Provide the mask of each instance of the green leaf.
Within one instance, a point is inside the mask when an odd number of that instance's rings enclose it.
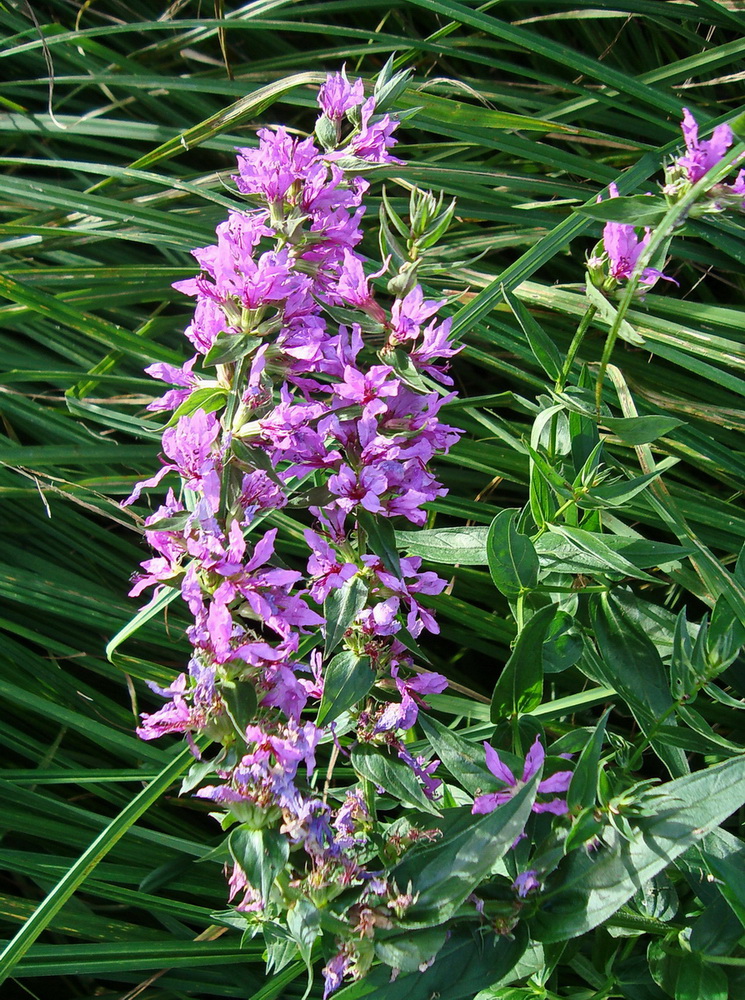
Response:
[[[430,969],[397,976],[392,983],[388,965],[373,968],[364,979],[343,989],[337,994],[338,1000],[434,1000],[471,1000],[480,989],[507,978],[518,963],[527,946],[527,936],[523,926],[519,925],[508,935],[484,935],[462,927],[453,928]]]
[[[287,911],[287,924],[289,931],[299,950],[302,958],[310,973],[311,965],[311,957],[314,943],[321,933],[321,913],[312,902],[303,896],[299,896],[292,907]]]
[[[655,583],[655,578],[639,568],[617,551],[619,546],[606,543],[606,536],[579,528],[560,525],[550,525],[550,531],[570,540],[580,552],[585,553],[595,560],[595,565],[600,567],[600,572],[611,571],[625,576],[629,576]]]
[[[562,371],[562,356],[555,343],[537,322],[525,306],[509,292],[505,290],[504,297],[506,302],[518,321],[527,339],[534,356],[551,380],[556,380]]]
[[[251,886],[260,893],[262,900],[266,903],[272,886],[277,875],[285,868],[289,855],[289,843],[286,837],[275,830],[268,827],[254,829],[246,825],[242,825],[231,832],[228,843],[230,853],[235,863],[239,865]]]
[[[355,771],[361,776],[387,792],[397,800],[404,804],[434,815],[439,816],[440,812],[431,800],[427,798],[418,780],[409,766],[403,761],[389,753],[386,748],[362,745],[352,749],[350,761]]]
[[[219,693],[225,705],[227,714],[240,738],[245,740],[246,727],[255,722],[257,705],[257,696],[253,684],[248,680],[238,680],[232,681],[224,680],[219,685]]]
[[[624,418],[602,417],[602,423],[618,437],[626,443],[634,446],[649,443],[667,435],[678,427],[683,426],[683,422],[674,417],[650,415]]]
[[[660,717],[669,713],[673,705],[666,672],[655,646],[632,622],[610,595],[604,594],[590,603],[591,621],[601,660],[592,660],[592,676],[615,689],[625,700],[645,734],[654,734]],[[689,768],[685,756],[681,751],[662,742],[651,735],[652,747],[674,777],[686,773]]]
[[[491,703],[491,720],[496,723],[521,714],[528,714],[541,703],[543,688],[543,644],[557,610],[553,604],[540,608],[528,621],[518,635],[512,652],[495,686]]]
[[[354,652],[348,650],[338,653],[329,663],[324,670],[324,690],[317,720],[318,725],[329,723],[366,696],[375,682],[375,671],[371,668],[369,656],[359,656]]]
[[[487,557],[492,580],[499,591],[509,598],[515,598],[525,590],[533,589],[538,583],[539,561],[533,544],[527,536],[518,533],[514,525],[518,511],[513,509],[505,509],[496,515],[489,529],[487,539]]]
[[[639,834],[631,840],[624,839],[610,827],[606,828],[601,845],[593,852],[576,851],[562,861],[555,875],[548,880],[545,896],[531,925],[532,935],[545,942],[566,940],[587,932],[613,915],[633,894],[638,886],[645,883],[745,803],[745,758],[735,758],[721,764],[674,780],[656,788],[661,805],[655,815],[640,817],[633,822]]]
[[[655,472],[647,474],[624,481],[591,487],[590,492],[577,501],[578,506],[585,509],[596,509],[606,507],[615,507],[623,505],[644,490],[666,470],[661,462]],[[677,461],[673,458],[673,464]]]
[[[427,385],[421,373],[412,361],[408,353],[398,346],[391,351],[387,351],[381,355],[381,359],[384,363],[389,364],[404,383],[419,393],[426,393]]]
[[[365,532],[369,546],[373,552],[381,558],[387,570],[400,578],[401,574],[401,568],[395,534],[389,518],[374,515],[361,507],[356,510],[357,523]]]
[[[227,389],[217,386],[205,386],[196,389],[180,404],[171,417],[167,425],[168,427],[172,426],[183,416],[190,415],[201,409],[206,413],[214,412],[222,408],[225,404],[227,396]]]
[[[730,995],[728,980],[724,970],[694,954],[683,953],[680,958],[677,977],[675,984],[675,1000],[700,1000],[704,997],[708,1000],[727,1000]]]
[[[418,716],[418,723],[437,756],[453,777],[461,786],[473,795],[479,794],[493,779],[485,764],[484,751],[481,743],[473,744],[463,738],[434,719],[421,712]]]
[[[450,918],[510,848],[525,826],[534,802],[539,776],[535,776],[507,801],[492,812],[475,818],[468,806],[450,810],[445,813],[442,839],[422,850],[413,851],[394,868],[393,876],[399,886],[411,884],[419,897],[406,912],[405,924],[412,928],[440,925]]]
[[[365,605],[368,597],[368,587],[364,581],[358,574],[343,583],[342,587],[331,590],[324,601],[325,634],[324,655],[328,656],[338,646],[345,632]]]
[[[542,661],[544,673],[558,673],[568,669],[576,663],[581,655],[583,648],[582,636],[577,631],[573,617],[565,612],[557,609],[549,625],[548,631],[542,647]]]
[[[696,853],[707,871],[716,881],[717,888],[743,927],[745,927],[745,844],[738,838],[724,830],[718,829],[708,834],[692,853]]]
[[[567,804],[571,812],[594,806],[597,798],[597,789],[599,768],[608,717],[612,709],[608,708],[598,723],[590,739],[584,747],[576,764],[569,788],[567,792]]]
[[[280,924],[267,920],[262,924],[262,931],[266,945],[266,968],[267,974],[279,972],[286,967],[296,958],[298,950],[296,942],[286,928]]]
[[[228,364],[240,360],[258,348],[262,342],[262,338],[247,333],[237,334],[222,330],[217,336],[212,346],[204,357],[203,362],[205,367]]]
[[[637,571],[662,566],[685,558],[694,551],[693,547],[677,545],[621,535],[601,534],[580,529],[554,525],[536,540],[535,546],[538,553],[542,569],[554,572],[589,575],[611,571],[616,571],[625,576],[637,577]]]
[[[119,630],[106,646],[105,651],[108,660],[113,663],[113,654],[122,643],[163,610],[174,600],[180,596],[180,590],[169,587],[165,587],[158,592],[151,599],[126,625]]]
[[[417,972],[421,966],[426,967],[443,946],[447,937],[447,931],[439,928],[429,928],[388,938],[383,938],[376,934],[375,949],[376,956],[387,965],[405,974]]]
[[[610,221],[624,223],[637,227],[652,227],[658,224],[667,211],[668,206],[664,199],[648,195],[635,195],[612,198],[608,198],[596,203],[583,205],[577,210],[583,215],[603,221]]]
[[[488,528],[480,526],[468,526],[466,527],[426,529],[419,531],[397,531],[395,534],[397,546],[415,556],[420,556],[428,561],[452,566],[459,565],[487,565],[486,551]]]

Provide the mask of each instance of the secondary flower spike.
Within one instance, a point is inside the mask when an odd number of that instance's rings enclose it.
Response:
[[[674,160],[665,170],[665,183],[662,190],[669,202],[674,203],[723,159],[733,144],[735,138],[731,126],[725,123],[717,126],[708,140],[699,139],[699,126],[689,109],[684,108],[681,128],[685,144],[685,152]],[[721,182],[712,186],[689,210],[693,217],[733,209],[745,208],[745,170],[741,169],[731,184]]]
[[[716,127],[709,140],[698,140],[698,124],[689,110],[684,108],[684,115],[681,126],[686,146],[686,153],[677,160],[678,164],[686,169],[689,179],[693,184],[697,181],[714,166],[720,162],[733,143],[733,133],[731,127],[726,123]],[[741,171],[732,189],[738,188],[740,193],[745,194],[745,171]]]
[[[608,274],[616,282],[626,281],[632,276],[640,257],[651,239],[651,231],[648,227],[644,229],[644,235],[640,238],[635,227],[631,224],[608,221],[603,228],[603,248],[608,261]],[[657,268],[645,267],[641,273],[640,282],[645,291],[651,289],[660,278],[677,284],[675,280],[665,275]],[[610,197],[615,198],[619,196],[616,184],[610,184],[609,189]]]

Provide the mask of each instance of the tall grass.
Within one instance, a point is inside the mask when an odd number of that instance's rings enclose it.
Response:
[[[118,507],[135,481],[156,467],[161,424],[144,408],[157,389],[141,370],[152,360],[182,361],[186,305],[170,284],[195,272],[189,249],[211,242],[215,226],[238,201],[230,180],[235,145],[251,145],[260,124],[280,120],[301,132],[312,126],[315,85],[341,64],[369,79],[391,54],[414,74],[401,105],[420,109],[402,130],[405,165],[375,171],[372,203],[379,205],[383,186],[393,207],[402,209],[414,184],[457,198],[457,220],[443,244],[441,272],[427,277],[429,289],[453,296],[454,327],[466,343],[455,369],[461,400],[447,415],[467,432],[438,472],[451,492],[431,506],[431,525],[488,524],[499,510],[526,503],[530,473],[528,444],[538,396],[550,387],[530,325],[536,321],[564,356],[584,310],[583,262],[602,226],[582,211],[612,181],[627,195],[654,188],[663,163],[680,145],[679,119],[686,105],[706,129],[741,114],[745,17],[738,2],[637,0],[474,3],[451,0],[262,0],[241,4],[99,2],[81,5],[53,0],[44,4],[6,3],[2,13],[0,161],[5,174],[0,202],[0,343],[3,367],[0,496],[3,503],[0,744],[4,752],[0,911],[3,935],[9,940],[60,880],[69,879],[31,927],[42,936],[15,951],[3,997],[302,997],[306,983],[302,962],[267,980],[258,939],[242,945],[227,913],[220,855],[203,860],[206,846],[221,841],[200,800],[141,792],[149,781],[160,791],[179,768],[180,745],[142,743],[133,733],[138,713],[154,704],[144,681],[168,682],[186,658],[185,619],[175,603],[106,655],[105,648],[136,611],[124,594],[143,551],[140,519]],[[680,289],[657,288],[625,316],[641,340],[619,339],[612,360],[623,381],[606,380],[605,397],[619,417],[629,388],[639,414],[680,419],[648,452],[608,430],[605,441],[618,471],[638,476],[641,461],[674,459],[664,477],[671,505],[629,499],[624,517],[647,538],[693,544],[697,557],[639,586],[666,621],[684,605],[699,618],[728,580],[745,537],[743,512],[745,396],[743,216],[729,213],[692,222],[676,243],[672,271]],[[430,600],[441,618],[442,640],[426,649],[434,666],[476,697],[452,693],[433,699],[445,719],[471,718],[474,737],[488,735],[488,698],[516,631],[506,603],[491,587],[485,566],[454,569],[451,594]],[[566,951],[547,993],[495,993],[491,996],[604,996],[604,965],[618,949],[631,972],[614,987],[631,1000],[658,997],[669,981],[632,978],[647,941],[602,933]],[[697,703],[702,725],[684,731],[682,749],[707,763],[741,752],[736,700],[745,694],[742,665],[734,665],[723,698]],[[538,713],[561,733],[594,723],[609,690],[557,672]],[[745,896],[736,881],[731,898],[702,892],[695,905],[713,922],[742,919]],[[580,348],[573,372],[599,361],[610,318],[600,318]],[[290,513],[276,514],[281,551],[290,561],[298,555],[299,526]],[[103,832],[105,854],[88,875],[76,863]],[[148,811],[138,818],[130,804],[142,794]],[[693,860],[680,876],[696,882]]]

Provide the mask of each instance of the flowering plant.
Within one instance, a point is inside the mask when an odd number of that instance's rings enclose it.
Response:
[[[473,950],[473,925],[487,942],[481,985],[512,969],[526,947],[529,921],[536,938],[551,941],[552,883],[568,908],[567,927],[584,927],[609,851],[623,868],[623,843],[638,844],[637,818],[654,813],[657,792],[638,785],[622,799],[599,798],[590,780],[603,747],[604,722],[587,741],[549,741],[530,714],[541,698],[543,649],[556,630],[575,627],[565,598],[542,603],[538,592],[553,593],[534,546],[508,509],[497,515],[483,546],[495,585],[515,605],[518,639],[492,698],[491,720],[511,725],[515,750],[531,739],[524,761],[486,742],[475,758],[471,744],[422,711],[449,686],[445,675],[427,669],[417,640],[440,630],[428,600],[443,593],[448,581],[421,565],[439,532],[395,529],[425,526],[428,506],[446,493],[430,464],[457,445],[461,430],[440,418],[456,396],[447,367],[457,353],[444,298],[428,298],[418,279],[423,260],[453,220],[454,207],[414,188],[408,228],[387,202],[387,217],[406,242],[405,251],[386,223],[384,245],[394,250],[381,264],[361,255],[368,169],[402,162],[393,155],[399,119],[388,110],[408,81],[387,64],[368,98],[362,80],[349,81],[343,69],[322,85],[314,137],[298,138],[282,127],[259,130],[257,146],[239,149],[235,186],[252,207],[232,212],[216,229],[216,243],[193,251],[201,273],[174,286],[196,302],[186,336],[195,353],[184,365],[152,364],[148,373],[173,386],[148,408],[170,415],[161,439],[165,461],[155,475],[136,484],[125,506],[170,477],[166,500],[144,523],[154,555],[134,578],[132,596],[154,586],[154,601],[180,593],[191,615],[189,666],[166,687],[150,686],[166,703],[143,716],[137,733],[145,740],[183,733],[196,759],[182,789],[209,803],[227,838],[223,853],[233,909],[222,917],[249,937],[263,934],[269,970],[278,971],[297,954],[309,968],[321,956],[325,996],[384,967],[390,980],[444,969],[450,955]],[[647,289],[666,274],[639,264],[652,236],[638,237],[633,225],[607,221],[595,272],[608,268],[605,292],[634,277]],[[537,498],[530,514],[538,539],[548,530],[561,531],[566,508],[588,502],[612,507],[594,447],[568,493],[549,477],[561,504]],[[294,549],[302,553],[300,570],[279,557],[278,542],[286,509],[308,512]],[[607,648],[576,643],[562,669],[576,665],[598,680]],[[668,793],[686,798],[689,783],[674,754],[661,755],[674,779]],[[649,850],[656,859],[673,849],[653,823]],[[579,906],[570,903],[575,868],[591,887]],[[613,908],[634,892],[621,878]],[[538,470],[541,433],[532,442]]]

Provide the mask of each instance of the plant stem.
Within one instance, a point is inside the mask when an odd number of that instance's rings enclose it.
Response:
[[[583,316],[571,342],[561,371],[559,377],[556,382],[555,388],[557,392],[563,391],[573,363],[578,350],[597,312],[597,307],[591,304],[587,309]]]

